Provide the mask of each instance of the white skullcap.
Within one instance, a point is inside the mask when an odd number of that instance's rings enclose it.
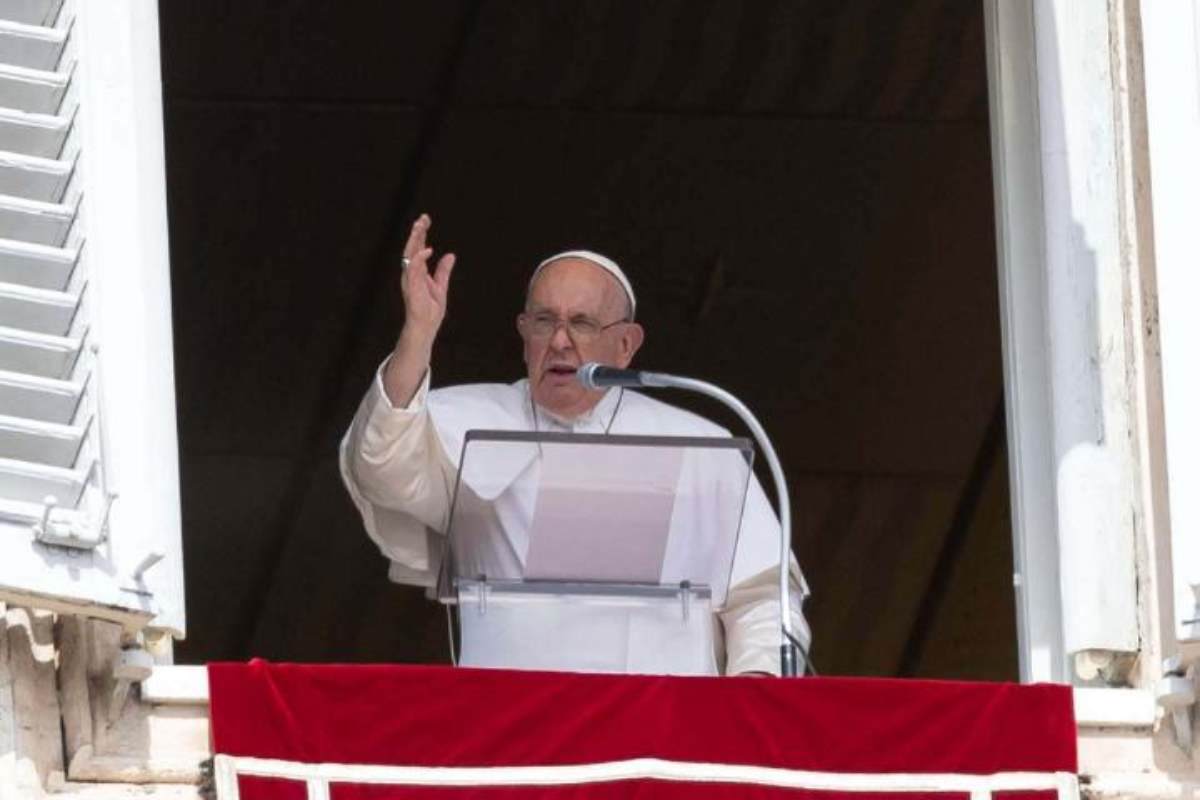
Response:
[[[540,272],[551,263],[570,258],[585,260],[600,267],[618,281],[626,295],[630,306],[630,314],[631,320],[636,312],[636,300],[631,283],[616,262],[605,256],[591,251],[583,250],[572,250],[562,252],[551,256],[540,263],[534,271],[530,279],[528,287],[532,289],[533,284]]]

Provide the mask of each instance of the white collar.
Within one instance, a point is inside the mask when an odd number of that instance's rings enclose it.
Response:
[[[528,381],[524,381],[527,398],[527,408],[535,409],[537,416],[529,421],[534,430],[582,433],[604,433],[609,432],[617,414],[623,390],[607,390],[598,403],[585,413],[573,418],[565,418],[550,411],[533,402]]]

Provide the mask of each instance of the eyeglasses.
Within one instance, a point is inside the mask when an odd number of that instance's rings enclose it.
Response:
[[[551,338],[561,326],[565,327],[570,338],[576,343],[592,341],[604,331],[617,325],[629,323],[626,318],[606,324],[586,315],[576,315],[564,320],[549,312],[538,312],[534,313],[522,313],[518,320],[529,337],[539,339]]]

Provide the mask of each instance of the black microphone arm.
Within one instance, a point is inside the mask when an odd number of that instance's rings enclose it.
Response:
[[[779,585],[781,641],[781,675],[786,678],[799,675],[799,651],[790,613],[791,510],[787,485],[780,462],[765,430],[747,406],[732,394],[710,383],[695,379],[659,373],[608,367],[591,361],[579,367],[576,374],[579,381],[585,388],[593,390],[614,387],[672,388],[694,391],[715,399],[733,410],[750,430],[766,459],[776,488],[781,523]]]

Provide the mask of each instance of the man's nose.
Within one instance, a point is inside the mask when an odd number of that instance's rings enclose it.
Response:
[[[567,350],[572,348],[574,344],[568,333],[566,324],[560,324],[556,326],[550,340],[550,346],[556,350]]]

